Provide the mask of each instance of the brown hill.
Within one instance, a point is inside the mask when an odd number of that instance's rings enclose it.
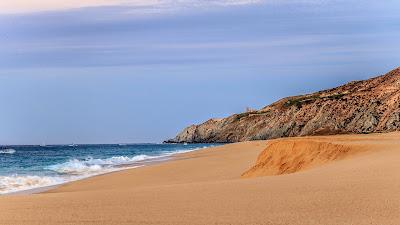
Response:
[[[317,135],[349,133],[364,133],[396,131],[400,130],[400,67],[384,75],[361,81],[354,81],[339,87],[310,94],[284,98],[270,105],[258,110],[233,115],[223,119],[211,119],[199,125],[193,125],[186,128],[174,138],[166,141],[170,143],[195,142],[236,142],[250,140],[261,140],[285,137]]]

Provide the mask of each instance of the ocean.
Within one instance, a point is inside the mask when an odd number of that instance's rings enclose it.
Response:
[[[188,152],[208,147],[215,146],[215,144],[106,144],[104,145],[58,145],[36,146],[6,146],[0,147],[0,194],[4,194],[61,184],[97,175],[129,168],[139,167],[154,162],[164,161],[170,159],[173,154]]]

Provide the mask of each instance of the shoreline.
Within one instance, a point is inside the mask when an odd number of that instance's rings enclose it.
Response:
[[[304,148],[304,157],[312,159],[315,149],[306,147],[314,142],[329,143],[337,145],[362,147],[363,151],[345,158],[339,158],[332,160],[325,164],[319,164],[299,172],[275,176],[240,177],[244,172],[255,166],[260,155],[269,145],[268,141],[260,141],[236,143],[179,154],[173,160],[133,169],[129,169],[72,182],[38,194],[11,196],[0,196],[0,224],[9,225],[19,224],[24,225],[91,225],[174,224],[178,225],[229,224],[239,225],[248,224],[282,224],[305,225],[336,224],[352,224],[356,225],[371,224],[395,225],[400,223],[399,213],[400,209],[400,140],[400,132],[384,134],[356,135],[343,135],[319,137],[305,137],[280,139],[273,142],[301,141]],[[292,159],[279,154],[273,160],[287,165]]]
[[[182,152],[172,153],[174,154],[164,156],[160,156],[160,158],[149,159],[136,162],[129,164],[120,165],[116,166],[114,170],[102,173],[90,175],[86,177],[79,178],[75,180],[68,181],[61,183],[47,186],[31,188],[31,189],[17,191],[8,193],[0,194],[0,196],[19,196],[37,194],[44,193],[63,186],[67,184],[99,176],[120,172],[120,171],[136,169],[141,167],[154,165],[157,164],[175,160],[178,160],[178,157],[184,154],[207,149],[215,147],[216,146],[210,146],[212,147],[194,149],[192,150],[186,150]]]

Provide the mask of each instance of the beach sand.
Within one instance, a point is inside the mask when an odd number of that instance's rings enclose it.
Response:
[[[111,224],[119,225],[130,224],[263,224],[302,224],[307,225],[320,224],[324,225],[349,224],[400,224],[400,132],[387,134],[346,135],[284,139],[272,141],[280,143],[290,141],[301,142],[302,153],[295,159],[290,158],[289,150],[279,150],[262,151],[272,142],[259,141],[231,144],[179,155],[174,160],[144,167],[116,172],[66,184],[43,193],[27,195],[0,196],[0,225],[18,225],[22,224],[49,225],[66,224],[70,225]],[[314,147],[316,142],[327,143],[331,146],[346,146],[345,154],[332,154],[333,148],[328,151]],[[270,158],[268,154],[272,154],[273,166],[259,163]],[[306,162],[298,166],[298,160]],[[287,148],[294,145],[286,144]]]

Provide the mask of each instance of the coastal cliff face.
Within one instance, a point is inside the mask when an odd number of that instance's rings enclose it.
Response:
[[[339,87],[310,94],[284,98],[270,105],[258,110],[233,115],[223,119],[211,119],[199,125],[193,125],[186,128],[174,138],[165,142],[172,143],[179,143],[186,142],[190,143],[211,142],[235,142],[253,140],[263,140],[284,137],[352,133],[364,133],[396,131],[400,130],[400,67],[384,75],[366,80],[360,81],[355,81]]]

